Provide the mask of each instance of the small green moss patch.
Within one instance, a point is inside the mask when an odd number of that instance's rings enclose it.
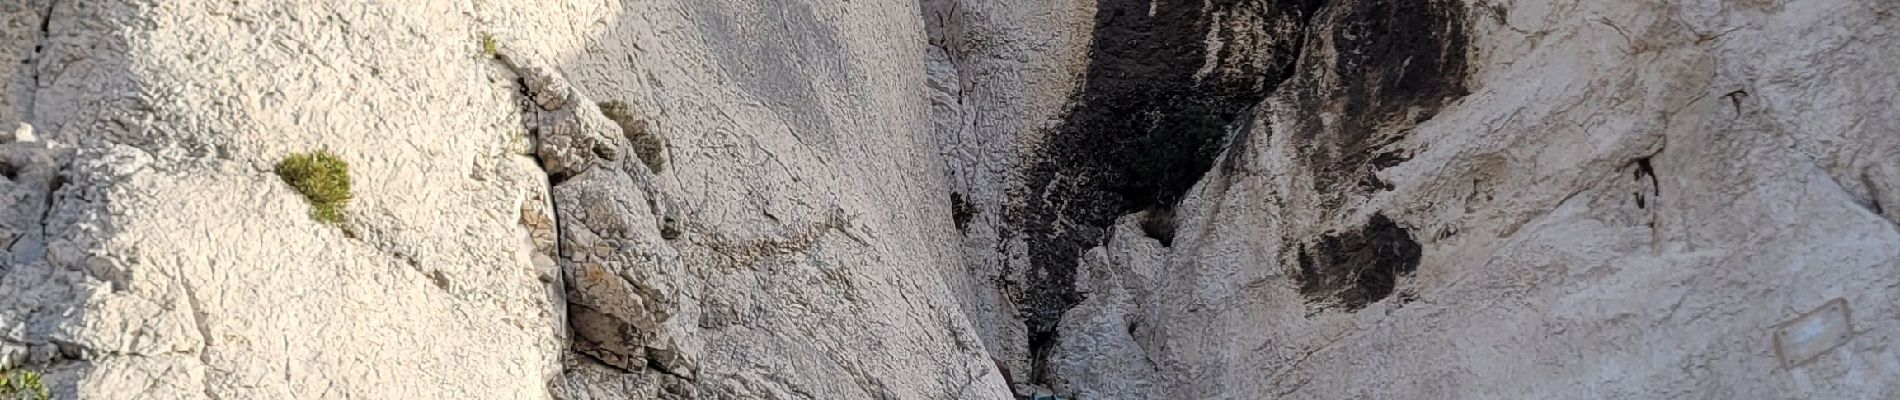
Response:
[[[484,55],[491,58],[496,57],[499,52],[499,44],[492,34],[484,33],[481,36],[481,47]]]
[[[16,370],[0,373],[0,400],[46,400],[51,399],[50,391],[43,383],[41,373],[25,370]]]
[[[597,103],[601,112],[620,127],[624,135],[631,143],[635,152],[649,169],[656,174],[663,171],[667,160],[665,155],[666,141],[664,137],[651,130],[648,122],[636,114],[627,103],[620,101],[610,101]]]
[[[312,217],[318,221],[335,225],[342,221],[343,210],[352,197],[351,186],[351,179],[348,172],[348,164],[335,154],[324,149],[310,153],[300,153],[292,154],[277,164],[274,170],[282,179],[305,197],[313,206]]]

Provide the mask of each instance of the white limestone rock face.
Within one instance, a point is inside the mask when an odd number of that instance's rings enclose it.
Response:
[[[1057,391],[1081,399],[1164,398],[1889,398],[1900,394],[1900,365],[1895,365],[1895,285],[1900,285],[1900,228],[1892,217],[1893,162],[1900,143],[1900,116],[1889,105],[1900,85],[1900,47],[1887,46],[1900,26],[1892,4],[1853,1],[1411,2],[1330,1],[1311,26],[1298,70],[1234,127],[1242,131],[1177,208],[1172,244],[1153,257],[1154,244],[1116,231],[1099,250],[1106,262],[1085,258],[1091,297],[1065,315],[1052,366]],[[1838,337],[1800,334],[1789,326],[1854,333]]]
[[[1051,366],[1052,386],[1068,390],[1072,398],[1157,398],[1166,396],[1164,382],[1157,374],[1159,368],[1136,339],[1138,335],[1169,328],[1145,325],[1140,314],[1127,311],[1154,297],[1153,288],[1130,284],[1155,279],[1168,251],[1160,242],[1143,234],[1138,225],[1143,216],[1129,216],[1119,220],[1105,246],[1095,248],[1083,256],[1077,289],[1088,295],[1087,299],[1065,313],[1063,335],[1045,362]]]
[[[662,398],[767,399],[834,398],[1003,399],[1010,395],[958,300],[959,263],[947,189],[925,100],[924,33],[916,2],[695,1],[540,3],[494,2],[478,5],[479,14],[536,105],[553,119],[530,125],[545,166],[551,155],[563,156],[551,182],[560,235],[556,261],[563,273],[573,332],[563,374],[552,383],[556,397],[575,399]],[[667,143],[655,170],[631,147],[639,132],[658,133]],[[608,102],[625,103],[625,121],[614,121],[596,109]],[[566,53],[540,50],[547,43],[574,44],[582,50]],[[565,98],[543,102],[544,92]]]
[[[917,3],[721,2],[455,2],[249,3],[244,2],[0,1],[0,122],[36,131],[0,140],[5,268],[0,272],[0,369],[44,370],[59,397],[108,398],[926,398],[991,399],[1009,395],[946,279],[960,276],[945,184],[924,98],[923,30]],[[306,201],[270,171],[288,153],[332,151],[350,163],[355,198],[337,227],[312,221]],[[627,112],[606,115],[597,104],[626,102]],[[667,161],[641,163],[658,142]]]
[[[0,56],[32,58],[4,69],[5,116],[38,128],[38,138],[5,140],[7,267],[0,271],[0,361],[46,373],[59,396],[93,398],[647,398],[662,395],[719,398],[1000,398],[1008,393],[939,268],[960,263],[924,98],[923,31],[916,3],[586,2],[552,6],[528,2],[217,3],[11,2],[0,8],[6,25],[48,29],[10,30]],[[269,171],[285,154],[327,149],[350,161],[355,197],[339,227],[314,222],[305,201]],[[635,122],[672,139],[664,174],[640,163]],[[628,102],[640,121],[615,121],[595,107],[603,101]]]
[[[513,89],[478,48],[469,4],[453,2],[290,3],[61,1],[31,3],[50,14],[44,38],[16,42],[16,1],[2,6],[7,36],[0,54],[15,56],[14,46],[38,50],[29,64],[9,58],[0,78],[13,79],[19,64],[38,80],[26,86],[7,86],[4,116],[32,124],[37,141],[4,143],[10,173],[4,189],[8,261],[0,271],[0,351],[7,366],[44,371],[58,398],[199,398],[244,399],[319,398],[546,398],[562,344],[552,280],[540,279],[522,237],[523,204],[545,196],[545,174],[507,146],[520,125]],[[305,199],[270,171],[288,153],[328,149],[349,162],[355,197],[339,227],[315,222]]]

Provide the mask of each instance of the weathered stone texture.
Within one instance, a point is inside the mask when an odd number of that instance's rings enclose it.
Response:
[[[0,0],[0,368],[43,371],[57,398],[999,399],[1042,392],[1068,399],[1338,398],[1900,398],[1895,329],[1900,329],[1900,75],[1894,2],[1846,0],[1069,0],[1036,2],[999,0],[165,1]],[[270,170],[285,155],[326,149],[348,161],[356,193],[338,225],[312,221],[308,203]]]

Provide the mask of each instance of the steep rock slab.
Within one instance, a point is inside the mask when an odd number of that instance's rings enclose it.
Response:
[[[491,1],[478,7],[506,59],[517,60],[528,103],[557,115],[579,113],[576,124],[532,125],[544,164],[551,167],[560,248],[557,262],[564,272],[573,333],[563,375],[553,383],[557,397],[579,399],[646,398],[892,398],[991,399],[1009,396],[945,278],[959,262],[946,188],[927,120],[921,27],[916,2],[852,2],[648,1],[543,5]],[[666,139],[664,170],[654,172],[625,150],[625,124],[603,123],[593,107],[612,101]],[[587,50],[570,55],[537,50],[541,43],[578,43]],[[552,138],[577,126],[584,140]]]

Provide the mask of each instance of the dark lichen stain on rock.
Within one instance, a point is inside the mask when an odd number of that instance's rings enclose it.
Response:
[[[1376,172],[1406,162],[1412,150],[1394,147],[1418,124],[1430,119],[1443,107],[1468,93],[1464,83],[1467,72],[1463,5],[1451,0],[1336,0],[1316,18],[1316,31],[1307,43],[1299,76],[1285,84],[1281,96],[1287,100],[1275,114],[1288,117],[1282,127],[1313,183],[1317,209],[1329,212],[1350,212],[1345,202],[1372,192],[1395,189],[1393,184],[1378,177]],[[1354,311],[1392,295],[1400,278],[1415,271],[1422,251],[1412,234],[1382,214],[1375,214],[1358,231],[1332,232],[1307,245],[1300,245],[1297,261],[1301,293],[1317,305]]]
[[[1369,191],[1393,189],[1375,173],[1406,161],[1408,152],[1389,148],[1409,130],[1467,91],[1463,5],[1451,0],[1241,0],[1189,1],[1101,0],[1098,9],[1088,71],[1063,123],[1052,130],[1027,164],[1023,186],[1013,190],[1004,213],[1004,237],[1021,237],[1029,253],[1020,306],[1032,338],[1053,330],[1063,312],[1082,300],[1072,285],[1079,256],[1100,242],[1105,228],[1118,216],[1153,207],[1171,207],[1213,166],[1224,145],[1244,146],[1253,130],[1251,109],[1273,91],[1285,100],[1259,112],[1293,117],[1292,121],[1264,126],[1287,135],[1315,181],[1323,209],[1339,209],[1344,200]],[[1376,272],[1352,273],[1357,302],[1390,294],[1390,280]],[[1221,168],[1231,174],[1236,167],[1236,147]]]
[[[1004,214],[1004,237],[1022,237],[1029,248],[1021,308],[1032,338],[1052,333],[1063,312],[1083,299],[1072,287],[1079,254],[1100,243],[1106,228],[1117,216],[1149,208],[1171,206],[1211,167],[1224,144],[1222,140],[1236,119],[1291,75],[1307,21],[1317,11],[1319,0],[1238,0],[1192,1],[1100,0],[1084,87],[1075,95],[1063,123],[1053,128],[1027,164],[1023,186],[1014,189]],[[1210,49],[1210,35],[1220,44]]]
[[[1309,301],[1325,305],[1335,305],[1349,311],[1355,311],[1389,296],[1396,290],[1398,278],[1411,274],[1417,269],[1423,251],[1412,234],[1382,214],[1374,214],[1363,227],[1356,231],[1330,233],[1323,236],[1310,248],[1302,248],[1298,256],[1300,291]]]
[[[1442,107],[1469,93],[1464,83],[1467,73],[1465,21],[1462,3],[1449,0],[1350,0],[1334,2],[1317,17],[1316,25],[1328,29],[1308,40],[1300,76],[1286,84],[1283,115],[1292,115],[1287,131],[1311,173],[1323,209],[1336,209],[1355,195],[1380,190],[1393,190],[1393,185],[1378,178],[1375,172],[1409,160],[1409,156],[1388,148],[1408,135],[1410,128],[1433,117]]]

